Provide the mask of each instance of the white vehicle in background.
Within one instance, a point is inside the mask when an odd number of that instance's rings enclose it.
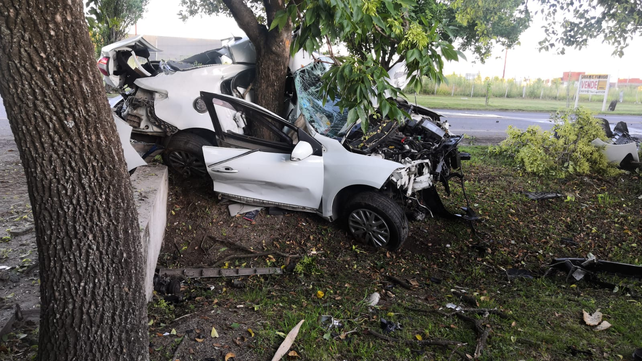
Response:
[[[150,150],[163,149],[163,161],[174,171],[187,176],[195,175],[206,176],[200,149],[201,145],[211,145],[206,139],[210,139],[214,131],[205,106],[200,97],[200,90],[236,96],[251,101],[255,98],[252,84],[254,80],[256,56],[250,40],[237,38],[228,45],[192,56],[181,61],[149,61],[150,53],[162,51],[144,39],[142,35],[105,46],[102,50],[98,65],[107,87],[120,93],[123,98],[112,107],[115,117],[127,123],[132,128],[131,139],[153,145]],[[225,131],[239,132],[240,128],[230,114],[225,115],[226,110],[221,110]]]

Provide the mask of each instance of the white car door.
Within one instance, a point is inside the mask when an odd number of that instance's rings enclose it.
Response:
[[[321,144],[302,130],[293,126],[274,114],[258,106],[230,96],[202,92],[201,96],[205,101],[217,134],[216,138],[217,146],[203,146],[204,158],[208,171],[214,182],[214,190],[247,203],[273,205],[289,208],[302,209],[311,211],[319,209],[323,190],[324,169]],[[214,105],[234,109],[236,117],[240,117],[245,126],[245,130],[262,128],[270,134],[269,139],[230,132],[223,132],[217,117]]]

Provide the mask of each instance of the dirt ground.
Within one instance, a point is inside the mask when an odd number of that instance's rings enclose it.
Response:
[[[34,226],[25,177],[17,148],[12,138],[0,138],[0,285],[0,327],[4,326],[14,313],[15,308],[18,303],[22,310],[30,310],[39,308],[39,283],[37,251]],[[21,340],[25,348],[35,341],[25,333],[21,333],[25,335]],[[25,331],[31,329],[36,325],[31,322]]]

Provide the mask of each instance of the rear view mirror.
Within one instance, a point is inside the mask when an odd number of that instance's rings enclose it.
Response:
[[[295,147],[292,152],[291,155],[290,159],[293,161],[299,161],[307,158],[308,157],[313,154],[313,150],[311,145],[310,144],[310,143],[304,141],[300,141]]]

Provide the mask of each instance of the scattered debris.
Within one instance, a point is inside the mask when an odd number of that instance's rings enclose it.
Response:
[[[447,305],[446,303],[446,308],[452,309],[456,311],[462,311],[463,309],[463,308],[452,303],[448,303]]]
[[[153,282],[154,290],[162,295],[180,295],[181,282],[181,278],[176,276],[182,276],[180,275],[174,275],[168,274],[158,273],[154,275]]]
[[[602,331],[607,329],[611,327],[611,324],[607,321],[602,321],[603,315],[598,308],[592,315],[583,310],[583,319],[585,323],[589,326],[598,326],[594,327],[594,331]]]
[[[237,215],[255,211],[259,211],[264,208],[263,207],[244,204],[238,203],[235,203],[228,205],[228,210],[230,214],[231,217],[237,216]]]
[[[344,327],[343,322],[342,324],[341,320],[336,319],[329,315],[321,315],[319,319],[319,324],[320,322],[321,326],[329,330],[335,328],[339,329]]]
[[[221,268],[191,268],[169,269],[159,269],[158,274],[172,276],[183,276],[189,278],[229,277],[234,277],[255,275],[264,274],[270,275],[273,274],[282,274],[283,272],[281,268],[277,267],[267,267],[265,268],[227,268],[229,269]]]
[[[506,270],[506,274],[507,274],[509,280],[512,280],[517,278],[521,278],[532,279],[534,278],[531,273],[527,270],[510,268]]]
[[[271,361],[277,361],[281,359],[287,352],[291,347],[298,334],[299,330],[301,326],[305,320],[301,320],[287,335],[283,341]]]
[[[554,258],[549,269],[561,271],[567,273],[567,279],[572,276],[575,280],[579,281],[587,275],[594,276],[595,273],[610,273],[626,277],[642,278],[642,266],[609,261],[597,260],[594,255],[590,254],[585,258]],[[591,277],[591,281],[598,281],[595,277]]]
[[[597,326],[602,320],[602,313],[601,313],[598,308],[592,315],[583,310],[583,319],[586,324],[590,326]]]
[[[453,290],[451,290],[454,296],[458,297],[461,301],[473,307],[478,307],[479,305],[476,298],[465,294],[465,293],[460,292]]]
[[[608,321],[604,321],[596,327],[595,326],[594,331],[602,331],[607,329],[611,327],[611,325]]]
[[[380,295],[378,292],[375,292],[368,296],[368,297],[365,302],[366,302],[367,305],[372,307],[377,305],[379,301],[381,296]]]
[[[380,324],[382,329],[384,333],[390,333],[395,331],[396,330],[403,330],[403,326],[399,323],[394,323],[396,322],[389,321],[383,318],[380,319]]]
[[[269,216],[285,215],[288,211],[284,209],[276,207],[269,207],[267,212]]]
[[[254,211],[247,212],[243,217],[243,219],[251,222],[254,222],[255,218],[256,218],[260,211],[261,210],[252,210]]]
[[[545,192],[526,192],[524,193],[529,199],[534,200],[543,200],[557,198],[562,197],[565,195],[559,193]]]
[[[626,122],[618,122],[612,131],[607,120],[603,118],[597,118],[602,120],[602,126],[607,137],[611,139],[609,143],[597,138],[590,143],[598,147],[604,147],[604,152],[609,162],[617,164],[619,168],[630,171],[632,171],[640,167],[639,150],[640,139],[630,135]]]

